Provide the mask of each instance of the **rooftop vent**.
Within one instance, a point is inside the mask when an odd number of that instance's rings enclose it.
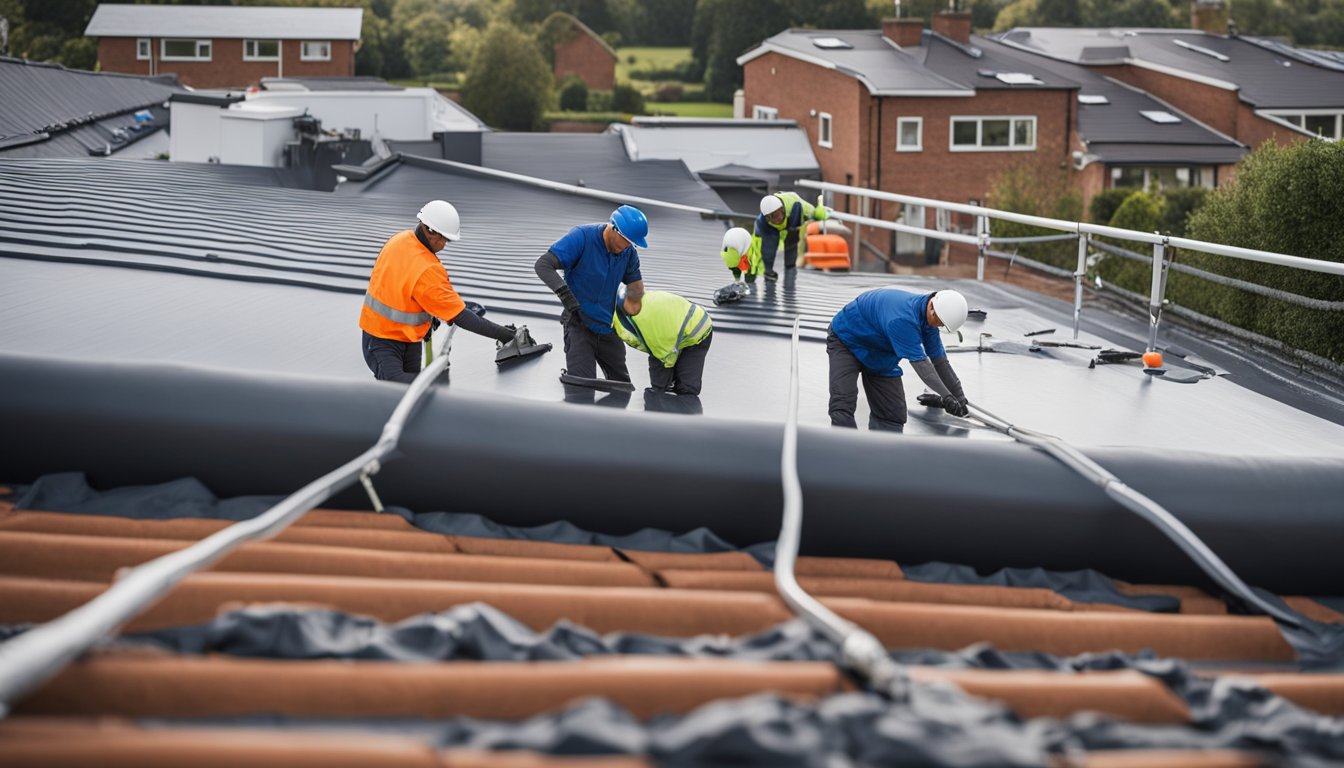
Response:
[[[1181,122],[1180,118],[1166,111],[1156,110],[1144,110],[1139,113],[1154,123],[1163,124],[1175,124]]]
[[[1110,104],[1109,100],[1106,96],[1097,94],[1078,94],[1078,100],[1080,104],[1097,105],[1101,105]]]
[[[1007,84],[1014,85],[1042,85],[1044,82],[1033,75],[1025,73],[1007,72],[999,72],[994,76],[999,80]]]
[[[1176,39],[1172,42],[1178,46],[1188,50],[1214,58],[1222,62],[1226,62],[1230,61],[1230,57],[1206,47],[1190,44],[1180,39]]]
[[[814,38],[812,42],[816,47],[826,49],[850,49],[854,47],[851,44],[845,41],[835,37],[822,37],[818,38]]]

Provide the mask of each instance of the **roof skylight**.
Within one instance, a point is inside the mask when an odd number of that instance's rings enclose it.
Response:
[[[850,49],[854,46],[845,41],[835,37],[821,37],[812,39],[813,44],[817,47],[825,49]]]
[[[1191,44],[1180,39],[1176,39],[1172,42],[1179,47],[1211,57],[1223,62],[1230,61],[1230,57],[1206,47]]]
[[[1100,105],[1110,104],[1109,100],[1105,95],[1095,94],[1083,94],[1079,93],[1078,98],[1079,104]]]
[[[1173,124],[1180,123],[1181,119],[1170,112],[1159,110],[1141,110],[1140,114],[1154,123],[1163,124]]]
[[[999,72],[994,76],[999,80],[1007,84],[1014,85],[1039,85],[1044,83],[1033,75],[1025,73],[1009,72]]]

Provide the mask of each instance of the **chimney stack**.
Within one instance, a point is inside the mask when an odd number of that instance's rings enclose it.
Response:
[[[1227,3],[1222,0],[1191,0],[1191,25],[1193,29],[1215,34],[1228,34],[1228,12]]]
[[[959,12],[947,11],[934,15],[932,23],[933,31],[940,34],[949,39],[962,44],[969,44],[971,28],[971,14],[967,12]]]
[[[902,48],[917,47],[921,45],[924,23],[922,18],[885,18],[882,23],[883,36]]]

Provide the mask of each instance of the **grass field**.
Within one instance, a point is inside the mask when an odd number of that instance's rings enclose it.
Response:
[[[630,71],[657,69],[670,69],[691,59],[690,47],[624,47],[617,50],[616,78],[618,82],[631,82]],[[635,63],[630,63],[633,56]]]
[[[731,118],[733,109],[731,104],[712,102],[673,102],[663,103],[647,102],[645,106],[648,113],[652,114],[661,113],[684,117],[725,118]]]

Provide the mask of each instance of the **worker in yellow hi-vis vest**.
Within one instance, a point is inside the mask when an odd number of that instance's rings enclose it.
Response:
[[[627,345],[649,355],[650,388],[656,391],[685,395],[698,395],[701,391],[704,366],[712,338],[712,323],[708,312],[702,307],[678,295],[663,290],[644,293],[639,313],[631,315],[624,299],[618,301],[612,323],[614,331]]]

